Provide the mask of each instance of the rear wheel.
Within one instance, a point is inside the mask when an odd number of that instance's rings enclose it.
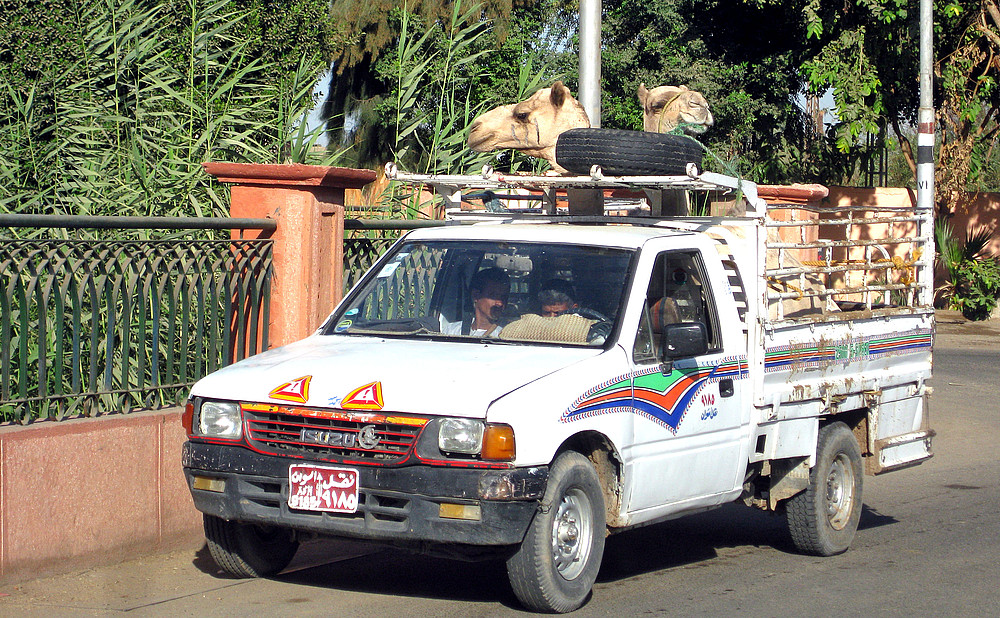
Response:
[[[588,459],[576,452],[566,452],[559,456],[551,467],[546,491],[541,506],[518,550],[507,562],[509,579],[516,596],[528,608],[536,611],[564,613],[576,609],[584,603],[595,582],[603,554],[606,528],[603,493],[595,469]]]
[[[231,575],[243,578],[264,577],[278,573],[288,565],[298,548],[298,543],[290,530],[273,527],[229,521],[207,514],[203,516],[206,539],[210,553],[218,566]]]
[[[852,432],[844,423],[836,422],[822,427],[819,432],[816,464],[810,471],[810,481],[807,489],[787,501],[787,521],[792,540],[799,551],[809,554],[827,556],[838,554],[848,549],[856,533],[862,508],[862,491],[863,471],[860,447]]]

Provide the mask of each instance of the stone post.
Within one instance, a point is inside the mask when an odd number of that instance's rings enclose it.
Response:
[[[268,331],[269,347],[277,347],[303,338],[313,333],[341,298],[343,283],[343,249],[345,190],[358,189],[376,179],[375,171],[368,170],[296,164],[287,165],[211,162],[202,164],[206,171],[221,182],[231,183],[231,217],[277,219],[277,229],[272,236],[274,277],[272,281]],[[268,237],[262,231],[246,230],[241,238]]]

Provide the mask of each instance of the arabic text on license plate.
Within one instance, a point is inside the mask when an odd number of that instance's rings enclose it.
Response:
[[[288,506],[293,509],[347,513],[353,513],[357,511],[359,491],[358,471],[350,468],[339,468],[297,464],[289,466],[289,489]]]

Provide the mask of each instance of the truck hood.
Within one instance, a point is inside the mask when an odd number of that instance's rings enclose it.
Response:
[[[484,418],[491,402],[525,384],[581,361],[601,354],[603,350],[541,346],[388,339],[373,337],[314,335],[307,339],[260,354],[215,372],[196,383],[192,390],[193,396],[217,399],[418,414]]]

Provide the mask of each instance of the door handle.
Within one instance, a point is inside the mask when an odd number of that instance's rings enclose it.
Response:
[[[731,397],[734,393],[734,383],[731,378],[721,379],[719,383],[720,397]]]

